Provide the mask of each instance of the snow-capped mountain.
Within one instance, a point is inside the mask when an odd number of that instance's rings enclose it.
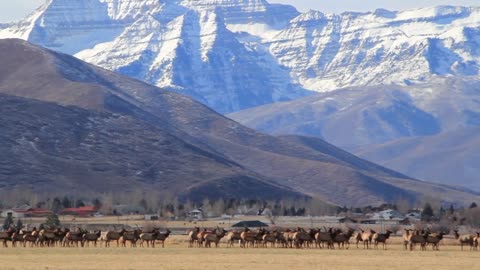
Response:
[[[68,53],[94,64],[191,96],[217,110],[226,113],[274,102],[294,99],[310,94],[305,89],[316,91],[327,91],[345,87],[387,84],[393,83],[406,85],[427,81],[432,77],[453,75],[458,76],[479,76],[480,70],[480,7],[458,7],[444,6],[399,12],[380,10],[370,13],[325,14],[318,11],[311,11],[301,14],[294,7],[269,3],[263,0],[75,0],[49,0],[31,15],[19,22],[0,26],[0,38],[14,37],[21,38],[46,47]]]
[[[443,6],[399,12],[383,10],[367,13],[324,14],[318,11],[310,11],[302,14],[290,6],[269,3],[263,0],[77,0],[49,0],[32,15],[17,23],[0,26],[0,38],[13,37],[21,38],[46,47],[68,53],[94,64],[179,92],[187,94],[223,113],[236,111],[264,104],[295,99],[310,94],[307,90],[328,91],[343,87],[392,84],[409,85],[427,81],[437,76],[480,76],[480,7],[461,7]]]
[[[311,11],[301,15],[291,21],[290,25],[271,40],[270,51],[282,65],[289,67],[294,78],[307,89],[322,91],[354,86],[377,85],[394,83],[401,84],[409,84],[427,80],[431,77],[437,75],[478,76],[480,65],[480,7],[463,7],[440,6],[400,12],[393,12],[379,9],[372,13],[345,13],[338,15]]]
[[[277,31],[299,14],[293,7],[280,5],[271,5],[261,0],[196,0],[174,1],[154,0],[144,1],[122,0],[84,0],[78,1],[50,0],[36,12],[24,20],[0,31],[0,37],[18,37],[49,48],[72,54],[89,62],[153,84],[187,94],[221,112],[231,112],[268,103],[293,99],[309,94],[301,86],[292,84],[289,71],[279,67],[266,48],[241,42],[236,33],[228,29],[229,25],[236,31],[254,29]]]

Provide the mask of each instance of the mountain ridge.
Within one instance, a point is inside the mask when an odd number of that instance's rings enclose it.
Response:
[[[0,30],[0,38],[11,37],[21,38],[46,47],[75,55],[83,60],[138,79],[188,95],[222,113],[228,113],[270,103],[292,100],[310,95],[312,91],[332,91],[339,88],[393,84],[408,85],[422,83],[439,76],[480,77],[479,24],[475,18],[480,14],[480,7],[439,6],[398,12],[380,9],[367,13],[348,12],[337,15],[318,11],[298,12],[294,7],[257,0],[247,2],[239,0],[166,1],[154,0],[138,2],[130,0],[115,0],[104,2],[97,0],[83,0],[75,3],[83,8],[73,8],[64,0],[51,0],[28,18]]]
[[[37,179],[28,172],[47,176],[59,169],[67,169],[44,181],[66,181],[74,175],[79,182],[85,173],[94,179],[104,176],[106,188],[108,183],[115,185],[118,174],[123,175],[118,184],[128,185],[140,181],[139,187],[161,188],[173,194],[199,199],[197,192],[222,195],[235,194],[241,197],[265,192],[272,196],[289,197],[315,196],[331,203],[352,204],[373,204],[393,200],[398,197],[413,200],[432,194],[447,201],[466,202],[476,198],[476,194],[412,179],[382,167],[360,159],[324,142],[312,138],[309,144],[293,139],[269,136],[240,125],[190,98],[90,65],[65,54],[53,52],[19,40],[0,40],[0,58],[5,65],[0,66],[0,93],[6,95],[2,112],[5,129],[1,135],[6,137],[1,146],[12,155],[2,155],[1,164],[6,164],[0,172],[1,182],[6,183]],[[24,168],[12,165],[26,164],[25,157],[34,170],[26,170],[27,175],[17,173]],[[254,190],[244,189],[245,193],[235,193],[236,188],[245,183]],[[21,144],[9,144],[12,138],[26,138]],[[33,145],[40,153],[34,156],[30,154]],[[51,167],[51,160],[65,164]],[[79,177],[74,164],[83,169]]]

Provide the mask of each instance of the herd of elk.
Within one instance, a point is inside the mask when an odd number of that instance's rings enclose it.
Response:
[[[206,229],[195,228],[187,232],[188,238],[188,247],[202,247],[209,248],[213,245],[217,248],[222,239],[227,243],[227,247],[232,247],[237,243],[242,248],[265,248],[269,247],[292,248],[320,248],[335,249],[335,245],[340,249],[349,249],[350,240],[356,241],[357,246],[362,241],[364,249],[369,249],[373,244],[377,250],[379,244],[383,244],[383,249],[387,249],[387,242],[393,232],[387,229],[385,233],[378,233],[372,230],[361,230],[356,233],[353,229],[343,230],[336,228],[310,229],[299,228],[293,229],[278,229],[268,230],[264,228],[253,230],[246,228],[239,230],[228,231],[222,228]],[[141,248],[145,246],[154,248],[156,243],[160,243],[164,248],[165,240],[170,236],[171,231],[162,232],[156,228],[147,232],[139,229],[128,231],[124,229],[120,231],[88,231],[81,229],[71,230],[67,228],[59,229],[38,229],[34,227],[32,230],[19,230],[11,228],[0,232],[0,240],[4,247],[8,247],[8,241],[12,242],[12,246],[35,247],[88,247],[91,243],[96,248],[98,241],[105,241],[105,247],[109,247],[111,242],[116,242],[118,246],[126,247],[128,242],[130,247],[136,247],[138,242]],[[419,245],[421,250],[426,250],[428,245],[431,245],[433,250],[439,250],[439,244],[447,233],[443,232],[433,233],[428,228],[424,230],[416,230],[404,229],[403,242],[405,249],[413,250]],[[480,233],[460,235],[458,230],[454,230],[454,236],[460,245],[462,251],[464,246],[469,246],[471,250],[478,250],[480,238]]]
[[[4,247],[8,247],[8,242],[12,241],[12,247],[22,246],[27,248],[27,245],[31,247],[52,247],[56,246],[65,247],[88,247],[91,243],[96,248],[98,241],[105,241],[105,247],[109,247],[111,241],[117,241],[117,247],[121,244],[124,248],[129,241],[131,247],[135,247],[139,239],[141,247],[146,242],[148,246],[155,247],[155,242],[160,242],[163,248],[165,240],[169,237],[171,231],[167,229],[166,233],[161,233],[157,228],[150,232],[142,232],[141,230],[127,231],[123,228],[120,232],[114,231],[109,231],[103,233],[99,230],[91,232],[79,228],[73,231],[67,228],[50,230],[44,229],[39,230],[35,227],[29,231],[20,229],[20,230],[11,228],[5,231],[0,231],[0,240]]]

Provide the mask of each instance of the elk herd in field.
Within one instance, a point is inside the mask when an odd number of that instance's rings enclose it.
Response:
[[[370,247],[387,249],[387,242],[393,232],[387,229],[385,233],[379,233],[371,229],[356,231],[352,229],[343,230],[338,228],[306,229],[301,228],[291,229],[276,229],[268,230],[264,228],[253,230],[248,228],[228,231],[222,228],[207,229],[195,228],[187,231],[188,239],[188,247],[201,247],[205,248],[218,247],[222,240],[229,248],[237,245],[242,248],[304,248],[349,249],[351,241],[358,248],[370,249]],[[110,247],[112,242],[118,247],[127,247],[127,242],[130,247],[150,247],[154,248],[157,243],[164,247],[166,239],[171,235],[170,229],[163,232],[156,228],[148,231],[143,231],[139,229],[128,231],[124,229],[117,231],[89,231],[81,229],[70,230],[67,228],[50,230],[33,228],[31,231],[11,229],[0,232],[0,240],[4,247],[8,247],[8,242],[12,243],[12,247],[87,247],[91,245],[95,247],[102,241],[102,246]],[[434,250],[439,250],[440,243],[448,233],[444,232],[432,232],[428,229],[422,230],[413,230],[405,229],[403,235],[403,245],[406,250],[413,250],[418,247],[422,250],[426,250],[428,245]],[[480,238],[480,233],[461,235],[455,230],[453,235],[463,251],[465,246],[472,250],[478,250]]]
[[[216,248],[223,238],[228,247],[234,247],[236,243],[241,248],[255,247],[260,248],[274,247],[285,248],[307,248],[348,249],[351,242],[355,243],[358,249],[362,244],[365,250],[373,247],[377,249],[381,245],[383,249],[387,249],[387,241],[394,232],[388,230],[384,233],[379,233],[373,230],[361,230],[356,232],[352,229],[343,230],[338,228],[310,229],[307,230],[302,228],[281,230],[277,229],[271,230],[261,229],[253,231],[249,229],[227,231],[221,228],[211,229],[201,229],[197,227],[188,231],[188,247],[212,247],[212,243]],[[432,232],[428,229],[424,230],[414,230],[404,229],[403,242],[405,249],[414,250],[418,245],[421,250],[426,250],[429,245],[435,250],[439,250],[440,242],[447,233],[443,232]],[[480,235],[478,232],[472,235],[459,235],[457,230],[453,232],[463,251],[463,246],[468,246],[472,250],[478,250]]]
[[[160,243],[163,248],[165,241],[169,236],[171,231],[167,229],[166,232],[162,232],[158,229],[154,229],[148,232],[143,232],[139,229],[128,231],[124,229],[120,231],[111,231],[101,232],[100,230],[94,231],[87,231],[80,228],[73,230],[67,228],[50,230],[43,229],[39,230],[35,228],[31,230],[17,230],[12,228],[6,231],[0,232],[0,241],[3,243],[3,247],[8,247],[8,242],[11,242],[13,247],[21,246],[24,247],[52,247],[56,246],[67,247],[89,247],[91,243],[95,248],[98,242],[103,242],[105,247],[109,247],[113,241],[118,246],[126,247],[128,242],[131,247],[141,246],[154,247],[156,243]]]

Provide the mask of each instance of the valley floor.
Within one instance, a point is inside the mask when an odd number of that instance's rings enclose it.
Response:
[[[258,270],[267,269],[283,270],[302,269],[333,269],[337,270],[350,269],[433,269],[437,270],[448,269],[479,269],[480,251],[460,251],[460,246],[442,245],[439,251],[405,251],[399,243],[400,238],[396,239],[388,250],[370,250],[358,249],[354,246],[347,250],[304,249],[256,248],[242,249],[238,247],[232,248],[226,248],[224,243],[221,248],[187,248],[183,237],[176,236],[168,241],[165,248],[119,248],[115,247],[107,248],[102,247],[76,248],[0,248],[1,269],[18,270],[38,270],[43,269],[54,270],[58,269],[67,270],[92,270],[97,269],[108,270],[113,269],[117,270],[136,269],[142,270],[159,269],[165,270],[176,269],[194,270],[203,269],[254,269]]]

